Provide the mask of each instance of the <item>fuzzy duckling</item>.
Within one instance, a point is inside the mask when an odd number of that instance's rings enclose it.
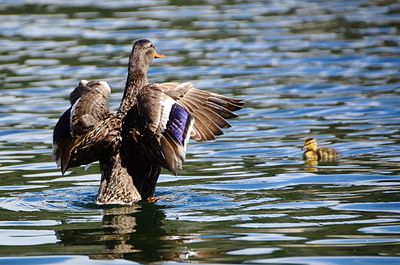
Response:
[[[303,159],[307,161],[326,161],[324,162],[334,161],[338,159],[339,158],[339,154],[335,149],[326,147],[318,148],[318,146],[317,142],[315,138],[307,138],[305,141],[303,149],[304,150]]]

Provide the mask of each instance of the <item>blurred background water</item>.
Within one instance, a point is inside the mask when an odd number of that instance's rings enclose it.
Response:
[[[282,0],[278,1],[191,1],[169,0],[153,1],[1,0],[0,5],[0,254],[0,264],[109,264],[109,258],[116,264],[163,262],[310,264],[400,264],[400,242],[400,4],[395,0],[309,1]],[[94,204],[100,176],[97,163],[89,169],[73,168],[63,177],[51,158],[52,129],[60,115],[68,106],[68,95],[81,79],[105,79],[112,87],[112,108],[116,109],[122,96],[132,42],[140,38],[150,39],[168,58],[154,62],[149,75],[152,82],[189,81],[199,88],[245,99],[246,105],[225,135],[210,143],[190,143],[187,160],[178,178],[163,171],[156,192],[162,199],[154,204],[143,203],[129,207],[101,208]],[[305,138],[315,136],[322,145],[336,148],[341,154],[340,162],[309,167],[303,165],[301,148]]]

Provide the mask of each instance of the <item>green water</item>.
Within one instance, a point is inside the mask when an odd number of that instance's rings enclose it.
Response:
[[[399,264],[400,222],[400,5],[395,1],[157,1],[5,1],[0,5],[0,264],[68,264],[199,263],[330,264]],[[244,99],[247,104],[223,136],[210,143],[190,143],[184,168],[177,177],[163,171],[156,192],[160,200],[154,204],[142,203],[128,207],[98,207],[95,203],[100,176],[97,163],[85,171],[84,167],[71,169],[63,177],[51,158],[52,129],[61,114],[68,106],[68,95],[81,79],[105,79],[112,88],[111,106],[114,110],[118,107],[124,88],[128,57],[133,40],[149,38],[167,58],[155,61],[148,76],[152,82],[190,81],[198,88]],[[339,162],[306,167],[301,159],[304,138],[315,136],[321,145],[335,148],[342,154]]]

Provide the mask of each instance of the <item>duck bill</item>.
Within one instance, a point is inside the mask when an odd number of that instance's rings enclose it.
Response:
[[[157,52],[155,52],[154,57],[155,58],[165,58],[168,57],[164,55]]]

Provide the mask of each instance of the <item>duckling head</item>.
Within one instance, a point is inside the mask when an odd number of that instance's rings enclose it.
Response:
[[[303,150],[308,151],[312,151],[316,152],[318,148],[317,142],[315,138],[307,138],[304,143],[304,145]]]
[[[159,53],[157,51],[153,43],[150,41],[146,39],[141,39],[134,42],[131,54],[130,53],[129,64],[129,68],[133,68],[137,70],[139,69],[146,72],[149,66],[152,62],[154,58],[165,58],[166,56]]]

